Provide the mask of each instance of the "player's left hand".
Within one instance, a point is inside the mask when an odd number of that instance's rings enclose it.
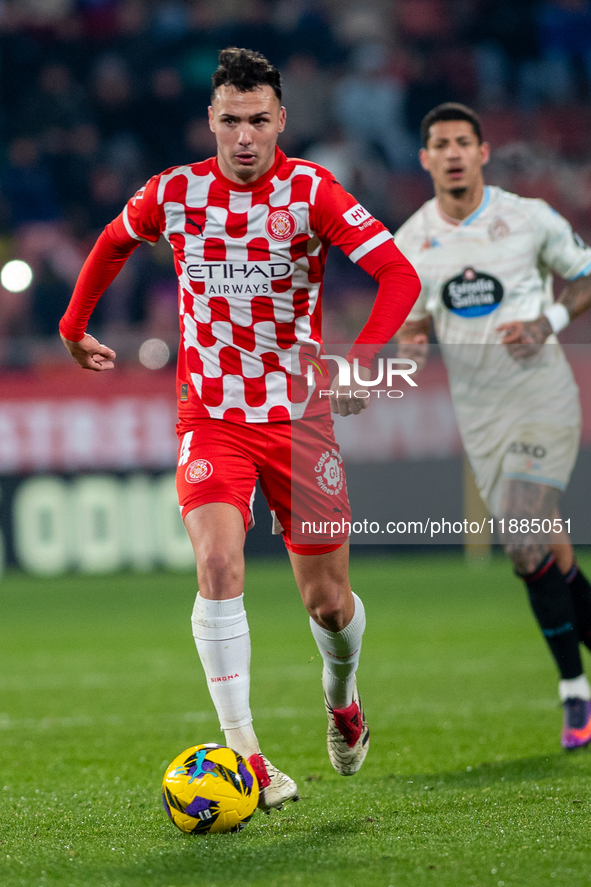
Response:
[[[344,388],[339,388],[338,381],[338,375],[334,377],[331,387],[333,394],[330,395],[329,400],[331,411],[342,416],[353,415],[357,415],[369,405],[370,397],[365,396],[355,397],[355,392],[363,390],[356,385],[353,376],[353,367],[351,367],[351,385]],[[362,380],[370,380],[371,376],[371,369],[360,365],[358,367],[358,377]]]
[[[509,352],[514,359],[519,360],[529,358],[536,355],[552,331],[549,320],[544,314],[532,321],[514,321],[502,324],[497,327],[496,331],[504,334],[501,341],[507,346]]]

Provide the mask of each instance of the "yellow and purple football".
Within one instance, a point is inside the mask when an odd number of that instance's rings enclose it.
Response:
[[[165,772],[162,787],[162,799],[165,810],[172,822],[183,832],[195,834],[236,832],[244,827],[256,810],[259,796],[259,788],[256,776],[248,761],[230,748],[211,743],[190,747],[173,760]]]

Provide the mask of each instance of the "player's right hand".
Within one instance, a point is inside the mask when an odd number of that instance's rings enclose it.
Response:
[[[420,334],[402,336],[398,340],[397,357],[415,361],[417,365],[417,371],[422,370],[427,362],[429,346],[428,335]]]
[[[338,375],[333,379],[331,387],[332,393],[329,398],[331,412],[342,416],[353,415],[357,415],[369,406],[369,398],[362,395],[366,394],[366,390],[360,388],[361,396],[356,397],[354,391],[354,383],[341,389],[338,382],[339,378]],[[363,366],[358,366],[358,378],[365,380],[369,379],[371,375],[371,370]],[[351,367],[351,374],[354,372]]]
[[[64,345],[79,365],[85,369],[96,371],[110,370],[114,368],[114,361],[116,357],[116,353],[109,347],[101,344],[92,336],[86,333],[81,341],[75,342],[67,339],[60,334]]]

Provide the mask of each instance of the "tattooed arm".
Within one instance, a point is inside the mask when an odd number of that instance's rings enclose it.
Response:
[[[531,321],[515,321],[502,324],[497,328],[497,332],[504,332],[502,342],[507,346],[512,356],[516,359],[531,357],[536,353],[553,331],[548,318],[543,314]],[[571,320],[586,312],[591,306],[591,277],[581,277],[566,284],[557,301],[565,307]]]

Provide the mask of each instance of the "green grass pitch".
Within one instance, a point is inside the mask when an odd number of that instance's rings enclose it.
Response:
[[[475,571],[459,555],[370,556],[353,555],[352,585],[365,601],[368,620],[358,681],[371,726],[371,749],[361,773],[347,780],[334,774],[327,759],[319,658],[286,561],[250,562],[247,571],[247,605],[253,643],[252,708],[262,748],[272,761],[298,780],[301,801],[267,817],[259,813],[240,835],[184,836],[167,820],[160,802],[160,781],[166,764],[190,744],[222,740],[191,637],[189,617],[196,588],[193,576],[166,574],[40,580],[11,574],[0,581],[0,884],[4,887],[290,887],[424,887],[504,887],[591,884],[591,752],[562,753],[558,745],[561,720],[553,665],[530,615],[523,590],[502,557]]]

